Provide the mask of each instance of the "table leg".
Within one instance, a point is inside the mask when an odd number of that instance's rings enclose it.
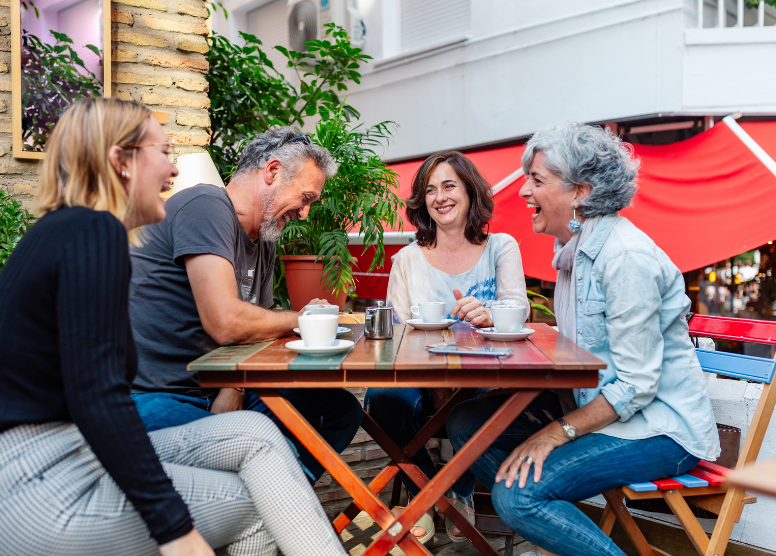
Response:
[[[409,530],[395,519],[389,509],[364,483],[298,411],[293,405],[284,398],[274,389],[263,389],[256,391],[267,407],[333,477],[375,521],[385,531],[389,531],[394,542],[391,548],[399,541],[402,548],[409,556],[431,556],[430,552],[411,534],[407,534]],[[390,548],[383,552],[372,552],[380,556],[386,556]]]
[[[436,476],[428,482],[396,520],[403,531],[409,529],[454,483],[484,452],[542,391],[540,390],[523,390],[513,394],[454,456]],[[381,556],[391,550],[398,541],[385,528],[375,541],[368,547],[362,556]],[[486,546],[476,546],[481,553],[487,556],[499,556],[488,542]]]
[[[443,426],[447,416],[454,406],[470,397],[475,389],[459,389],[416,435],[404,449],[403,454],[408,457],[402,459],[412,464],[410,457],[416,453]],[[396,459],[388,465],[370,482],[369,489],[376,493],[382,491],[399,472],[399,467],[394,463]],[[333,522],[335,529],[339,534],[356,517],[361,510],[357,502],[353,502]],[[372,435],[372,431],[379,428],[372,418],[365,413],[362,426],[368,434]],[[395,443],[389,439],[384,443],[377,442],[384,448],[389,443],[398,449]]]
[[[368,429],[364,427],[370,435],[386,452],[398,466],[417,486],[421,488],[428,484],[429,480],[425,475],[411,460],[407,453],[401,450],[374,421],[370,419],[371,423]],[[450,519],[453,523],[483,554],[490,553],[489,543],[478,529],[472,525],[449,501],[444,495],[437,500],[436,505],[444,515]]]

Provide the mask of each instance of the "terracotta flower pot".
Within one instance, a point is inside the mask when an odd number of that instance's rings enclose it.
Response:
[[[336,295],[332,291],[324,288],[325,280],[322,280],[323,270],[323,265],[322,261],[316,262],[316,255],[287,255],[279,257],[284,264],[287,286],[293,311],[299,311],[313,299],[326,299],[329,303],[338,305],[341,312],[347,297],[347,291],[342,291]]]

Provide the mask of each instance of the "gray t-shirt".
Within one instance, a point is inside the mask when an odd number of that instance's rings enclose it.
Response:
[[[224,258],[233,264],[240,299],[265,308],[272,306],[273,270],[276,244],[259,241],[253,243],[240,225],[234,208],[225,189],[210,185],[200,184],[177,193],[166,202],[166,219],[159,223],[145,227],[141,233],[142,246],[131,248],[132,276],[130,286],[130,318],[138,354],[138,372],[133,384],[132,392],[170,392],[203,398],[215,390],[199,388],[195,373],[185,370],[189,362],[220,346],[205,332],[201,322],[186,271],[184,260],[188,255],[213,254]]]

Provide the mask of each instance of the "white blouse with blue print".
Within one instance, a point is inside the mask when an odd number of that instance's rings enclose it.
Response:
[[[394,321],[399,324],[413,318],[410,308],[420,302],[443,301],[446,306],[446,317],[450,319],[450,312],[456,301],[452,290],[458,288],[465,296],[471,296],[481,301],[487,307],[497,300],[513,300],[522,306],[529,306],[519,246],[514,238],[506,233],[489,234],[485,250],[477,264],[465,272],[455,275],[448,274],[430,265],[416,242],[402,249],[395,255],[389,280],[387,302],[394,307]]]

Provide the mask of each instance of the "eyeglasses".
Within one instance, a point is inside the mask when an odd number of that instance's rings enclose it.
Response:
[[[175,144],[174,140],[170,140],[166,142],[144,144],[138,145],[131,145],[124,148],[131,149],[138,149],[146,147],[161,147],[163,148],[162,152],[168,156],[170,162],[174,164],[175,160]]]
[[[279,146],[282,146],[296,141],[300,141],[306,145],[312,145],[312,140],[309,134],[301,134],[290,139],[284,142]]]

